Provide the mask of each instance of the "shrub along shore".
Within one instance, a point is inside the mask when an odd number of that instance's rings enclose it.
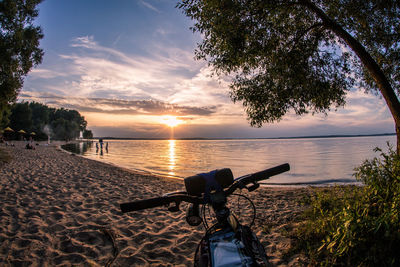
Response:
[[[380,157],[366,161],[356,169],[356,177],[366,185],[364,186],[334,187],[327,189],[316,189],[307,201],[308,207],[302,217],[301,222],[289,235],[292,239],[296,240],[287,255],[294,253],[304,253],[311,265],[328,266],[400,266],[400,260],[400,210],[400,157],[390,146],[387,154],[378,149],[381,153]]]

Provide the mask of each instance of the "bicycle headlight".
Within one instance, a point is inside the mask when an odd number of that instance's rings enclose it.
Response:
[[[199,205],[197,204],[190,204],[188,207],[186,215],[186,220],[189,225],[193,226],[197,226],[201,224],[202,220],[199,214]]]
[[[204,175],[198,174],[194,176],[186,177],[184,180],[186,191],[188,195],[197,196],[201,196],[205,191],[206,185],[206,181],[203,176]],[[225,169],[221,169],[215,170],[215,181],[219,184],[221,188],[226,188],[233,184],[234,180],[232,172],[229,168],[223,168]]]

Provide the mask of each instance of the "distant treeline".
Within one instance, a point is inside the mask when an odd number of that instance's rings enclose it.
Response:
[[[9,112],[8,116],[3,116],[3,120],[1,123],[2,129],[8,126],[14,130],[14,133],[6,132],[3,134],[16,138],[21,138],[21,134],[17,132],[23,129],[26,133],[26,137],[30,135],[33,131],[36,140],[47,140],[49,135],[51,139],[62,140],[71,140],[79,137],[81,131],[83,134],[83,138],[92,138],[93,136],[92,132],[86,129],[87,123],[83,116],[82,117],[78,111],[61,108],[61,109],[52,108],[37,102],[24,102],[13,104]]]

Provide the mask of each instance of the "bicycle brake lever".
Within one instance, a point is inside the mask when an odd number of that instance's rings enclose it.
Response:
[[[176,212],[180,211],[179,204],[180,206],[180,202],[175,202],[175,206],[172,206],[168,207],[168,211],[172,212]]]
[[[237,182],[239,190],[240,189],[242,189],[247,188],[245,184],[243,184],[239,179]]]
[[[246,187],[249,192],[251,192],[259,188],[260,185],[256,182],[252,185],[247,187]]]

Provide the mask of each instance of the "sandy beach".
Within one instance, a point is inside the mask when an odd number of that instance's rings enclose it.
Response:
[[[88,266],[191,266],[195,249],[204,231],[202,225],[193,228],[187,224],[184,218],[186,212],[170,213],[164,208],[159,208],[127,214],[122,214],[119,209],[119,203],[140,199],[160,196],[165,193],[184,189],[183,181],[167,179],[140,174],[64,152],[57,145],[46,146],[41,144],[34,150],[26,150],[23,143],[17,143],[15,147],[1,147],[13,157],[11,162],[0,166],[0,265],[11,266],[69,266],[73,265]],[[263,188],[248,194],[257,207],[257,218],[253,229],[262,242],[273,266],[302,266],[301,257],[295,255],[287,261],[282,260],[282,253],[290,247],[290,240],[282,235],[283,229],[298,216],[303,208],[297,199],[309,188]]]

